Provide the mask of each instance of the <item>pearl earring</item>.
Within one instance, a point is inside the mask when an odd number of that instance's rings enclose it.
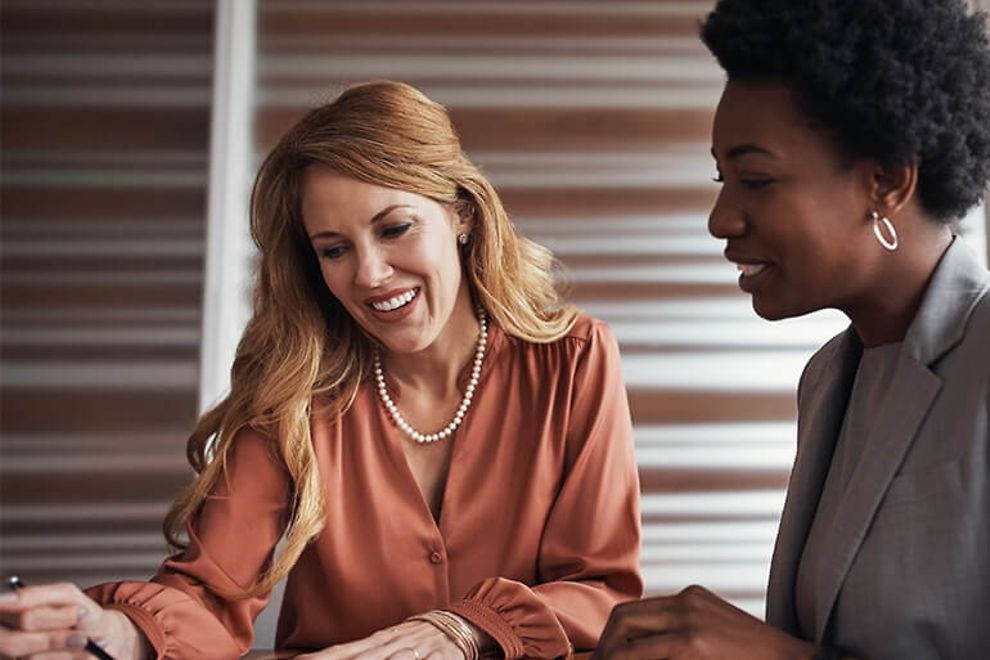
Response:
[[[458,243],[463,246],[468,244],[469,240],[469,235],[466,233],[460,233],[458,236]]]

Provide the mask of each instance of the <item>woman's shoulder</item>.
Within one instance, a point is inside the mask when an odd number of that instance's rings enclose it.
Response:
[[[606,322],[582,312],[578,312],[568,329],[558,337],[548,342],[531,341],[502,330],[509,342],[521,348],[524,347],[531,350],[545,350],[554,351],[558,350],[563,346],[573,346],[578,348],[587,344],[610,344],[615,343],[615,338]]]
[[[597,318],[584,313],[579,313],[569,331],[564,337],[584,341],[594,341],[613,340],[613,335],[607,323]]]
[[[986,288],[973,305],[960,332],[960,337],[950,354],[951,359],[943,359],[934,367],[940,372],[949,368],[949,364],[956,364],[961,375],[975,383],[977,378],[986,383],[990,377],[990,344],[987,340],[990,335],[990,288]]]
[[[973,311],[965,329],[966,339],[975,344],[975,349],[985,356],[990,355],[990,344],[985,340],[990,334],[990,285],[988,285],[979,296],[973,307]],[[988,276],[988,283],[990,283],[990,276]]]
[[[548,342],[531,341],[506,334],[503,335],[501,345],[496,347],[495,355],[503,351],[513,354],[516,360],[521,360],[527,363],[531,369],[545,374],[569,372],[580,368],[582,364],[604,366],[618,364],[620,360],[618,344],[609,327],[604,321],[580,312],[573,320],[569,328],[558,337]]]

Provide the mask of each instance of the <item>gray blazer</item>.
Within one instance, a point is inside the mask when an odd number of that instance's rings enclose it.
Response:
[[[864,448],[825,551],[833,565],[827,588],[817,595],[824,615],[815,625],[813,642],[835,644],[869,660],[931,658],[962,660],[990,658],[990,292],[990,275],[957,237],[940,261],[904,341],[889,394],[878,419],[877,430]],[[823,346],[807,364],[798,388],[799,421],[797,451],[772,561],[768,590],[767,622],[794,635],[800,635],[795,608],[795,579],[800,556],[815,513],[863,347],[851,327]]]

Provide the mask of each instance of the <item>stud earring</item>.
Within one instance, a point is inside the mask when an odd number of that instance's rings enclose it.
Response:
[[[463,246],[467,245],[469,241],[469,235],[466,233],[460,233],[457,239],[459,244]]]

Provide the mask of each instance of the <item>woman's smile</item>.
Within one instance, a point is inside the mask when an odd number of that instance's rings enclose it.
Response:
[[[390,291],[385,294],[368,299],[366,303],[376,318],[388,322],[395,322],[406,318],[413,312],[420,297],[419,295],[421,287],[408,288]]]

